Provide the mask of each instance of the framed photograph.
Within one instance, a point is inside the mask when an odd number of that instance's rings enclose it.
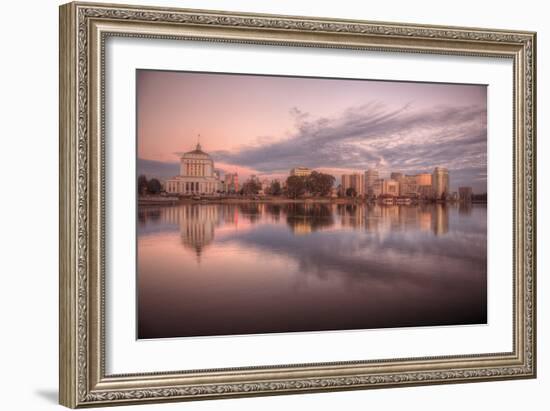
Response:
[[[93,406],[528,378],[536,377],[535,97],[536,33],[512,31],[83,3],[69,3],[60,8],[60,403],[70,408]]]

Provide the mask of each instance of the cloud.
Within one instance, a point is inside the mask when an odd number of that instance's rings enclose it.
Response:
[[[404,104],[399,107],[390,107],[378,102],[371,102],[360,106],[348,108],[338,115],[330,118],[316,118],[294,106],[290,111],[296,122],[296,132],[288,139],[243,147],[235,151],[218,151],[211,154],[216,160],[229,164],[237,164],[267,174],[287,172],[291,167],[302,166],[327,169],[336,168],[364,170],[370,167],[377,167],[383,172],[392,170],[412,173],[431,170],[436,166],[446,166],[451,170],[452,185],[459,181],[463,184],[477,185],[479,190],[487,183],[482,177],[486,173],[487,151],[486,126],[486,108],[478,106],[443,106],[429,109],[419,109],[410,104]]]
[[[179,170],[179,164],[175,162],[166,162],[137,158],[137,167],[138,175],[145,175],[149,178],[166,179],[178,174]]]
[[[232,151],[215,151],[210,153],[216,162],[216,167],[226,172],[237,170],[243,178],[251,174],[278,176],[287,175],[290,168],[304,166],[325,170],[338,176],[351,170],[362,171],[372,167],[379,169],[382,176],[392,171],[408,173],[429,172],[436,166],[449,167],[452,189],[462,185],[472,186],[476,192],[486,192],[487,178],[487,145],[486,108],[481,106],[443,106],[427,109],[418,108],[408,102],[396,108],[374,101],[359,106],[351,107],[331,117],[316,117],[293,106],[289,112],[295,122],[295,130],[289,138],[280,139],[268,138],[257,139],[255,143]],[[163,178],[177,174],[177,163],[165,163],[157,161],[138,159],[138,173]]]

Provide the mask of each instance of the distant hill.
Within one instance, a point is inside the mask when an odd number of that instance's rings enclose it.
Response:
[[[179,174],[179,164],[175,162],[172,163],[138,158],[137,161],[137,176],[144,174],[148,178],[156,178],[162,180],[172,177]]]

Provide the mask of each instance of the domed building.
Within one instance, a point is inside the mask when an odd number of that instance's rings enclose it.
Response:
[[[198,143],[195,150],[183,153],[180,158],[180,175],[167,180],[165,186],[167,192],[175,194],[204,195],[214,194],[218,191],[219,178],[214,169],[214,162],[210,155],[202,150],[200,143]]]

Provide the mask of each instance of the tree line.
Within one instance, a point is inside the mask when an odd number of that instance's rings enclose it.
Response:
[[[148,180],[145,175],[139,175],[137,182],[137,190],[139,195],[152,194],[158,194],[162,191],[162,186],[159,180],[155,178]]]
[[[296,198],[308,193],[314,196],[325,196],[329,195],[335,182],[335,177],[331,175],[315,171],[314,171],[308,176],[289,176],[286,181],[286,185],[287,195],[292,198]]]
[[[315,171],[308,176],[289,176],[286,180],[286,187],[284,190],[279,180],[273,180],[268,187],[264,189],[264,194],[276,196],[285,195],[291,198],[297,198],[306,194],[314,196],[328,196],[335,182],[335,177],[331,175]],[[137,190],[139,195],[154,194],[159,194],[162,190],[162,186],[159,180],[155,178],[147,179],[146,175],[139,175],[137,182]],[[257,195],[262,189],[262,185],[258,178],[253,177],[244,182],[238,193],[242,195]]]

